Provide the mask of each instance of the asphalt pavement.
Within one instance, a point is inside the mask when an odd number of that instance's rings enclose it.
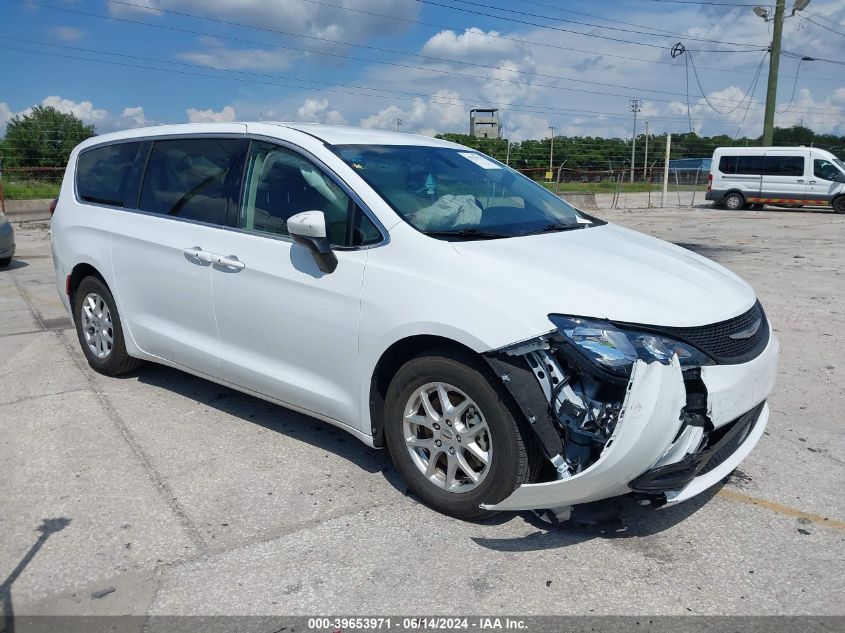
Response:
[[[603,533],[584,527],[551,528],[528,514],[505,514],[483,523],[464,523],[433,512],[408,495],[384,451],[373,450],[327,424],[168,368],[149,364],[124,378],[106,378],[89,370],[55,288],[47,228],[17,229],[18,253],[10,269],[0,270],[0,576],[5,614],[135,614],[139,615],[228,614],[845,614],[845,496],[843,492],[845,381],[845,217],[824,212],[768,211],[731,212],[701,209],[600,212],[601,217],[683,244],[730,267],[754,284],[782,342],[783,351],[769,428],[757,448],[728,482],[685,504],[656,511],[624,503],[624,532]]]

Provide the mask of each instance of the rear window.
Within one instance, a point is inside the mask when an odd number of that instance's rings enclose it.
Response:
[[[83,201],[122,207],[126,206],[126,200],[133,167],[140,145],[139,141],[101,146],[82,152],[78,159],[76,173],[76,187],[79,198]]]
[[[754,175],[799,176],[804,174],[804,158],[800,156],[755,155],[737,156],[726,156],[721,157],[719,163],[719,171],[725,174]]]
[[[247,143],[242,139],[178,139],[155,142],[148,158],[142,187],[139,207],[142,211],[216,224],[225,225],[230,201],[236,204],[241,166]]]

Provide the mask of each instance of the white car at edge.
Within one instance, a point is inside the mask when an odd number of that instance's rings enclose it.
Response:
[[[420,499],[443,513],[472,520],[499,510],[552,509],[559,519],[581,504],[634,493],[658,506],[691,498],[728,475],[759,441],[768,420],[767,398],[775,383],[779,344],[752,289],[735,274],[693,252],[585,215],[512,169],[466,147],[428,137],[333,126],[260,122],[164,126],[96,136],[72,151],[52,222],[52,246],[58,290],[75,323],[83,351],[93,369],[110,376],[134,370],[142,359],[165,364],[308,414],[345,429],[369,445],[388,448],[397,470]]]

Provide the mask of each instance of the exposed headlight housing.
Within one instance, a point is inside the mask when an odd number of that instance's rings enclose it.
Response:
[[[712,359],[695,347],[667,336],[652,332],[618,327],[608,321],[553,314],[548,317],[565,340],[574,350],[591,363],[603,370],[621,377],[629,376],[635,361],[658,362],[668,365],[673,356],[677,354],[682,368],[686,369],[714,364]]]

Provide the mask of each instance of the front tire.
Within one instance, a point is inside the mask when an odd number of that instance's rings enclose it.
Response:
[[[134,370],[141,364],[141,360],[128,356],[119,316],[112,294],[104,282],[96,277],[90,276],[83,279],[75,292],[73,300],[73,315],[79,341],[90,367],[99,373],[109,376],[117,376]]]
[[[483,519],[496,513],[480,509],[481,503],[492,504],[505,499],[520,485],[529,481],[532,473],[536,472],[540,457],[533,439],[522,427],[521,419],[512,412],[507,396],[493,387],[492,374],[480,360],[467,353],[439,350],[412,359],[400,368],[390,385],[385,401],[385,438],[393,463],[408,486],[425,504],[445,514],[464,520]]]
[[[4,258],[0,259],[0,268],[2,268],[6,267],[11,263],[12,259],[12,257],[6,257],[8,258]]]
[[[724,197],[723,203],[724,207],[729,210],[740,210],[744,207],[745,203],[744,197],[740,194],[736,192],[731,192]]]
[[[845,195],[836,198],[833,202],[833,208],[836,213],[845,213]]]

